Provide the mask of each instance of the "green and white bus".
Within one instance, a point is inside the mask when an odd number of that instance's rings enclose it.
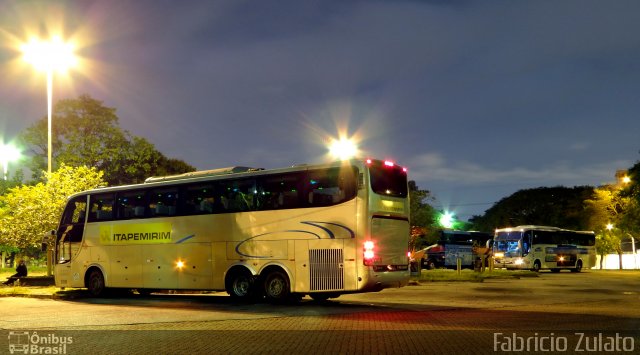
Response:
[[[393,162],[367,159],[268,170],[239,167],[196,172],[173,176],[148,178],[143,184],[95,189],[75,194],[69,198],[57,230],[51,232],[54,248],[54,271],[56,287],[87,287],[94,296],[102,295],[107,289],[134,289],[143,294],[161,290],[204,290],[225,291],[237,299],[252,300],[264,298],[275,303],[308,295],[315,299],[333,298],[345,293],[366,292],[407,285],[410,274],[408,266],[409,212],[407,170]]]
[[[493,248],[494,266],[509,269],[529,269],[535,271],[543,269],[549,269],[553,272],[558,272],[563,269],[568,269],[574,272],[579,272],[584,268],[592,268],[596,263],[595,242],[595,233],[590,231],[577,231],[562,229],[555,227],[526,225],[510,228],[502,228],[495,231]]]

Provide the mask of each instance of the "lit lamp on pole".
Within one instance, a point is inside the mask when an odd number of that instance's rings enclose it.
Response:
[[[49,175],[51,173],[52,159],[52,91],[53,75],[54,71],[63,72],[75,65],[77,61],[73,53],[73,46],[68,43],[64,43],[57,35],[49,41],[41,41],[33,38],[29,43],[25,44],[21,48],[24,56],[24,60],[32,65],[39,71],[45,72],[47,76],[47,103],[48,133],[47,158],[48,160],[47,171]]]
[[[340,160],[348,160],[355,157],[358,153],[358,148],[356,144],[353,140],[345,138],[341,138],[338,140],[332,140],[329,146],[329,154],[333,157]]]
[[[12,161],[18,160],[20,157],[20,151],[12,145],[8,145],[2,144],[0,147],[0,161],[3,166],[3,180],[7,180],[8,167],[8,163]]]

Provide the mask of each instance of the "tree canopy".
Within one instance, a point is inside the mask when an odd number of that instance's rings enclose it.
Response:
[[[409,188],[411,237],[411,247],[419,248],[428,243],[434,240],[436,234],[437,235],[435,218],[436,212],[434,208],[428,203],[435,200],[430,191],[419,189],[415,181],[408,181]]]
[[[65,205],[68,196],[81,191],[107,185],[103,179],[103,173],[95,168],[81,167],[73,167],[62,164],[59,169],[46,177],[46,182],[41,182],[34,185],[24,185],[11,188],[4,196],[0,196],[0,245],[15,246],[21,249],[26,249],[38,246],[46,232],[56,228]]]
[[[177,174],[196,170],[195,168],[183,161],[166,157],[144,138],[135,136],[119,127],[119,120],[115,108],[105,107],[102,102],[83,94],[78,99],[59,100],[54,107],[52,124],[53,167],[63,164],[74,167],[89,166],[104,172],[104,178],[110,185],[117,185],[141,182],[150,176]],[[32,154],[30,166],[31,171],[40,173],[46,167],[47,145],[47,118],[44,117],[22,133],[20,139],[29,149]]]
[[[474,229],[488,231],[503,227],[523,225],[545,225],[577,230],[585,230],[588,226],[588,218],[584,211],[584,201],[592,196],[594,187],[586,186],[571,187],[543,187],[521,190],[499,201],[482,216],[474,216],[471,220]]]

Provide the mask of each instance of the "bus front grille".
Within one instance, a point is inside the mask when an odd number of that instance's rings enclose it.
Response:
[[[341,290],[344,288],[343,249],[309,249],[310,275],[310,291],[324,291]]]

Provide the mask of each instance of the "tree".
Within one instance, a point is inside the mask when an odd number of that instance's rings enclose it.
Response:
[[[0,245],[14,246],[23,250],[38,246],[46,232],[56,228],[65,205],[68,196],[81,191],[107,185],[103,179],[103,173],[95,168],[81,167],[73,167],[62,164],[59,169],[49,175],[45,173],[46,181],[32,186],[23,185],[10,189],[6,195],[0,197]]]
[[[585,203],[589,217],[589,229],[596,231],[597,235],[597,240],[596,248],[601,257],[601,269],[604,255],[616,251],[619,256],[619,268],[622,269],[622,257],[621,238],[623,237],[621,228],[624,228],[624,215],[631,201],[631,197],[626,197],[621,191],[620,187],[613,185],[605,185],[595,189],[591,198],[586,200]]]
[[[119,119],[114,108],[104,106],[102,102],[94,99],[87,95],[83,95],[76,99],[59,100],[55,106],[53,116],[52,139],[54,167],[63,164],[76,167],[83,166],[95,167],[105,173],[104,180],[113,185],[142,182],[147,177],[153,175],[185,173],[196,169],[181,160],[167,158],[144,138],[135,136],[118,126]],[[30,150],[33,156],[30,167],[33,172],[41,172],[46,165],[47,143],[47,122],[46,117],[27,128],[19,138]]]
[[[429,203],[435,200],[429,190],[420,190],[415,181],[409,181],[410,218],[411,232],[411,239],[410,246],[413,250],[421,247],[421,246],[437,239],[436,235],[435,220],[435,209]]]
[[[481,216],[474,216],[471,221],[475,230],[492,230],[509,226],[526,225],[545,225],[576,230],[586,230],[588,223],[588,216],[584,210],[584,201],[591,197],[593,190],[592,186],[579,186],[571,188],[559,186],[561,187],[543,187],[520,190],[508,197],[501,199]]]

